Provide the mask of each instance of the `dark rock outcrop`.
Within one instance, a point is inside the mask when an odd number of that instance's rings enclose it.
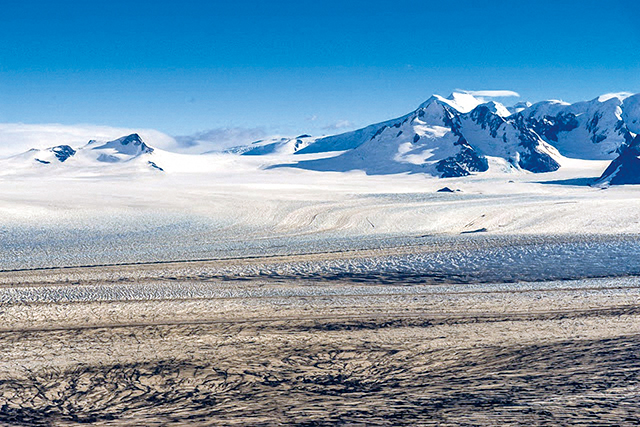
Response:
[[[62,145],[51,148],[51,150],[59,161],[62,162],[66,161],[67,159],[76,154],[76,150],[75,150],[71,147],[67,145]]]
[[[638,135],[628,146],[624,148],[619,156],[614,160],[611,163],[596,183],[602,185],[607,185],[640,184],[640,135]]]

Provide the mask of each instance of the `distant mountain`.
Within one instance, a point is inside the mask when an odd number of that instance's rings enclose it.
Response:
[[[116,163],[129,161],[143,155],[152,153],[154,149],[148,146],[141,138],[138,134],[133,134],[111,141],[106,142],[90,141],[83,149],[83,153],[96,153],[96,161],[108,163]]]
[[[306,134],[291,138],[278,138],[258,141],[226,150],[227,154],[265,158],[250,164],[270,168],[293,167],[311,170],[340,172],[358,170],[375,175],[403,173],[423,173],[443,178],[458,177],[487,172],[523,172],[540,173],[556,171],[571,158],[586,160],[614,160],[599,182],[613,184],[634,182],[639,144],[637,137],[640,132],[640,96],[624,93],[604,95],[589,101],[570,104],[560,101],[546,101],[533,104],[521,102],[509,107],[493,101],[487,102],[468,93],[454,93],[447,97],[433,95],[413,111],[401,117],[333,136],[313,137]],[[101,168],[106,171],[121,170],[117,168],[105,169],[110,165],[120,165],[126,169],[163,171],[163,167],[157,162],[191,168],[196,158],[156,150],[145,143],[139,135],[134,133],[111,141],[92,141],[81,147],[59,145],[45,149],[34,149],[1,161],[0,172],[54,170],[78,170],[82,168]]]
[[[138,134],[133,134],[111,141],[89,141],[85,146],[75,149],[67,145],[62,145],[44,149],[32,149],[26,152],[3,160],[10,165],[24,169],[35,166],[61,167],[63,162],[66,168],[98,166],[102,164],[127,164],[145,165],[156,170],[163,170],[152,159],[153,148],[147,145]]]
[[[624,110],[627,106],[627,94],[610,94],[585,102],[570,104],[559,101],[546,101],[535,104],[521,111],[517,114],[523,118],[525,124],[541,136],[547,142],[557,148],[560,153],[566,157],[593,160],[612,160],[634,139],[634,135],[623,118]]]
[[[249,145],[235,147],[225,150],[226,153],[238,154],[248,156],[278,154],[293,154],[305,148],[310,144],[314,142],[318,139],[305,134],[294,138],[280,138],[256,141]]]
[[[624,99],[624,102],[622,110],[622,117],[628,129],[635,134],[640,134],[640,94],[635,94],[637,95],[632,95]]]
[[[623,149],[621,153],[608,167],[598,181],[599,185],[640,184],[640,135],[638,135],[629,145]]]
[[[320,171],[337,171],[362,170],[369,174],[389,174],[407,172],[416,173],[420,172],[443,177],[463,176],[488,170],[491,162],[503,167],[538,172],[556,171],[560,166],[556,158],[560,157],[557,151],[526,125],[522,117],[513,115],[501,104],[494,102],[485,103],[468,94],[456,93],[446,98],[436,95],[431,97],[416,110],[402,117],[351,132],[310,141],[306,147],[298,150],[294,154],[307,154],[338,151],[344,152],[333,157],[304,161],[284,165]]]
[[[446,98],[434,95],[412,112],[401,117],[338,135],[316,138],[305,135],[299,137],[257,142],[248,146],[233,148],[231,152],[244,155],[288,154],[301,155],[323,155],[313,159],[291,157],[271,167],[293,167],[321,171],[340,171],[361,170],[369,174],[425,173],[441,177],[455,177],[484,172],[492,169],[506,171],[550,172],[558,169],[565,158],[589,160],[613,160],[626,148],[640,131],[640,96],[623,93],[603,95],[593,100],[571,104],[560,101],[546,101],[535,104],[521,102],[509,108],[494,101],[486,102],[467,93],[454,93]]]
[[[33,162],[40,164],[62,163],[76,154],[76,150],[67,145],[62,145],[53,147],[43,150],[33,149],[12,158],[16,159]]]

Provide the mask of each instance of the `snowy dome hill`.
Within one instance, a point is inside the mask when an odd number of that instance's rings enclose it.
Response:
[[[63,145],[42,149],[32,149],[22,154],[8,158],[3,161],[17,169],[28,169],[35,166],[52,168],[58,170],[67,170],[81,168],[102,167],[106,164],[118,164],[129,165],[146,169],[163,170],[150,159],[155,149],[146,144],[138,134],[132,134],[110,141],[100,141],[92,140],[82,147],[75,149],[67,145]]]
[[[152,153],[154,149],[146,145],[138,134],[132,134],[109,142],[103,143],[96,141],[91,141],[83,148],[92,150],[98,154],[96,160],[101,162],[114,163],[129,161],[143,155]]]
[[[30,159],[41,164],[49,164],[53,162],[64,162],[68,159],[76,154],[76,150],[67,145],[61,145],[42,150],[32,149],[20,156],[21,157]]]

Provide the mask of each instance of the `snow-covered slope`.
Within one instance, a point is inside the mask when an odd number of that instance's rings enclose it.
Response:
[[[621,153],[608,167],[597,182],[601,185],[640,184],[640,134],[628,146],[623,149]]]
[[[288,151],[297,154],[340,152],[332,157],[294,162],[290,160],[281,165],[321,171],[338,171],[361,170],[369,174],[417,173],[422,172],[442,177],[463,176],[487,171],[493,163],[505,171],[551,172],[573,159],[590,160],[614,160],[640,131],[640,95],[621,93],[603,95],[590,101],[571,104],[553,100],[533,104],[522,102],[508,108],[494,101],[486,102],[467,93],[454,93],[446,99],[435,94],[413,112],[398,118],[339,135],[307,140],[304,147]]]
[[[640,134],[640,94],[636,94],[625,98],[622,108],[622,117],[628,129],[632,132],[636,134]]]
[[[61,145],[59,146],[52,147],[45,149],[32,149],[19,155],[10,158],[12,164],[17,164],[21,163],[42,164],[60,163],[64,162],[76,154],[76,150],[67,145]]]
[[[184,155],[152,148],[136,133],[113,140],[91,141],[84,146],[58,145],[44,149],[34,149],[0,161],[0,174],[7,175],[22,172],[38,174],[46,170],[65,172],[83,170],[93,176],[133,172],[191,170],[212,171],[221,165],[257,169],[291,167],[308,170],[342,172],[359,170],[371,175],[407,173],[423,173],[439,177],[458,177],[487,172],[526,172],[541,173],[554,171],[562,166],[573,167],[584,161],[611,161],[623,152],[640,132],[640,96],[626,93],[608,94],[589,101],[570,104],[560,101],[546,101],[535,104],[522,102],[510,107],[466,93],[454,93],[447,98],[437,95],[432,96],[415,110],[401,117],[337,135],[316,137],[304,134],[294,138],[275,138],[229,149],[222,154]]]
[[[163,170],[153,160],[154,149],[146,144],[138,134],[133,134],[111,141],[90,141],[84,146],[75,149],[67,145],[62,145],[45,149],[32,149],[24,153],[2,160],[6,170],[22,171],[35,169],[74,170],[92,168],[103,168],[110,164],[119,164],[144,169]]]
[[[313,142],[317,139],[308,135],[301,135],[294,138],[280,138],[256,141],[249,145],[233,147],[224,151],[227,153],[246,155],[258,155],[281,154],[293,154],[303,149]]]
[[[640,111],[633,111],[632,100],[627,102],[628,94],[607,94],[589,101],[570,104],[559,101],[546,101],[535,104],[517,113],[523,118],[526,125],[537,132],[547,142],[557,148],[560,153],[566,157],[593,160],[610,160],[615,158],[620,152],[622,148],[629,144],[635,135],[623,118],[626,112],[628,117],[640,117]]]
[[[519,118],[509,118],[509,111],[501,104],[494,102],[485,103],[471,95],[456,93],[447,98],[434,95],[413,112],[402,117],[344,134],[318,139],[295,153],[302,154],[336,151],[345,151],[335,157],[304,161],[287,165],[322,171],[337,171],[362,170],[369,174],[388,174],[406,172],[414,173],[421,172],[443,177],[463,176],[488,170],[490,158],[498,158],[513,168],[537,172],[546,172],[558,169],[559,165],[556,159],[560,157],[556,150],[546,143]]]
[[[92,157],[89,153],[93,153],[97,161],[109,163],[115,163],[129,161],[135,158],[143,155],[152,153],[154,149],[150,147],[142,140],[138,134],[132,134],[112,141],[102,142],[92,140],[83,148],[82,152]]]

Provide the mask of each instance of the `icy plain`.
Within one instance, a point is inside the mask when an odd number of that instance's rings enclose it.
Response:
[[[640,312],[639,307],[640,200],[636,186],[591,187],[609,162],[567,160],[559,171],[543,174],[498,170],[462,178],[441,179],[421,174],[370,176],[360,172],[331,173],[267,166],[283,162],[280,156],[182,155],[155,150],[152,157],[165,170],[157,171],[144,162],[72,168],[7,170],[0,173],[0,352],[0,425],[317,425],[632,425],[640,422],[638,409]]]
[[[640,233],[640,200],[635,186],[601,188],[589,186],[607,166],[607,162],[572,160],[558,171],[544,174],[495,172],[460,178],[439,179],[422,174],[369,176],[357,171],[345,173],[317,172],[289,168],[263,169],[271,162],[279,162],[280,158],[239,156],[226,154],[191,156],[156,151],[153,158],[166,167],[164,173],[131,165],[109,165],[98,173],[93,168],[53,171],[28,170],[16,175],[0,175],[0,190],[4,198],[0,208],[0,266],[3,270],[49,267],[292,254],[413,245],[443,241],[525,239],[534,236],[583,242],[587,247],[605,236],[617,236],[614,240]],[[451,194],[436,191],[446,186],[454,190]]]

